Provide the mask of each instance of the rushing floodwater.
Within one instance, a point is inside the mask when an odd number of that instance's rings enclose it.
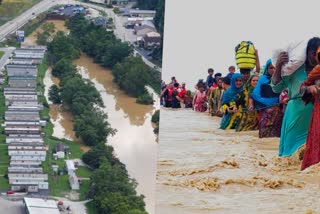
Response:
[[[281,159],[277,157],[278,151],[278,138],[258,139],[258,131],[243,132],[227,131],[218,129],[220,118],[210,117],[205,113],[199,113],[189,110],[173,110],[161,109],[160,141],[159,146],[156,199],[156,214],[179,213],[189,214],[194,213],[200,214],[215,213],[233,214],[238,213],[279,213],[283,214],[302,213],[320,213],[320,206],[318,202],[320,195],[320,165],[316,165],[302,172],[300,170],[300,163],[296,154],[291,158]]]
[[[105,106],[104,110],[108,115],[108,121],[113,128],[117,129],[116,135],[108,138],[107,142],[113,146],[117,157],[125,164],[130,176],[136,179],[138,183],[137,192],[146,196],[145,200],[148,213],[153,214],[155,203],[155,185],[157,150],[156,136],[154,135],[151,120],[152,115],[156,109],[159,109],[159,105],[152,106],[148,105],[142,105],[135,103],[135,98],[129,97],[121,91],[112,81],[113,77],[110,71],[94,63],[92,59],[83,54],[80,58],[74,61],[74,64],[78,66],[79,71],[83,77],[91,80],[101,95]],[[60,105],[55,105],[49,102],[50,106],[50,111],[51,121],[54,125],[54,131],[53,135],[57,137],[69,139],[81,143],[75,136],[73,129],[73,116],[68,112],[62,110]],[[48,99],[48,90],[52,84],[59,85],[59,80],[51,75],[51,67],[46,73],[44,80],[45,86],[45,94]],[[58,30],[67,31],[64,26],[64,22],[59,20],[49,20],[45,22],[53,22]],[[36,33],[32,33],[24,42],[30,45],[35,44],[36,38]],[[81,148],[86,152],[89,148],[81,144]],[[159,103],[159,98],[155,94],[154,98],[157,104]]]

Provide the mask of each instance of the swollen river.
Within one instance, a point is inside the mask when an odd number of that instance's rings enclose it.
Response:
[[[238,213],[279,213],[283,214],[302,213],[320,213],[320,206],[318,202],[320,195],[320,164],[316,165],[302,172],[300,170],[300,163],[296,154],[291,158],[277,158],[279,138],[258,139],[258,131],[243,132],[227,131],[219,129],[220,118],[214,117],[209,117],[207,113],[198,113],[191,110],[181,110],[161,109],[161,121],[159,137],[159,152],[157,177],[156,214],[179,213],[189,214],[194,213],[200,214],[217,213],[231,214]]]

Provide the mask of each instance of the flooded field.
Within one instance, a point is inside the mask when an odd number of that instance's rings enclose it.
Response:
[[[68,30],[64,25],[65,22],[62,20],[46,20],[42,23],[53,23],[55,26],[55,30],[56,32],[59,31],[67,32]],[[37,35],[38,32],[41,32],[41,29],[39,28],[36,30],[31,34],[27,37],[26,37],[24,42],[20,45],[36,45]]]
[[[258,139],[258,131],[244,132],[226,131],[218,129],[221,118],[210,117],[205,113],[197,113],[190,110],[173,110],[161,109],[161,121],[159,139],[159,152],[158,156],[156,214],[177,213],[197,213],[201,214],[214,213],[279,213],[283,214],[302,213],[320,213],[320,206],[317,201],[320,196],[320,165],[316,165],[302,172],[300,170],[300,164],[298,153],[292,157],[283,159],[278,157],[278,138]]]
[[[100,92],[105,106],[104,110],[108,115],[108,120],[112,127],[118,130],[114,137],[109,137],[107,143],[111,144],[114,148],[117,156],[126,166],[130,176],[136,179],[139,185],[137,189],[140,194],[144,194],[146,197],[145,201],[147,205],[147,209],[150,214],[154,213],[155,189],[156,162],[157,156],[157,148],[156,137],[153,132],[153,128],[151,122],[151,118],[153,113],[159,106],[142,105],[135,103],[135,98],[127,97],[112,81],[113,77],[110,71],[92,62],[94,61],[83,54],[80,58],[74,61],[83,77],[91,80]],[[159,104],[159,98],[155,95],[156,103]]]

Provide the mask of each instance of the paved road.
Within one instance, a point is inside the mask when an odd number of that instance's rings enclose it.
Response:
[[[29,21],[29,20],[33,18],[38,14],[43,12],[47,10],[54,5],[55,5],[62,1],[60,0],[43,0],[28,10],[21,14],[21,15],[1,26],[0,27],[0,41],[2,41],[6,35],[12,33]],[[34,12],[34,16],[33,14]]]
[[[127,41],[132,44],[136,40],[136,36],[132,34],[133,29],[126,29],[123,25],[126,19],[125,17],[122,17],[115,14],[112,9],[101,6],[85,3],[80,2],[72,0],[44,0],[39,3],[23,13],[17,17],[13,20],[1,26],[0,27],[0,41],[2,41],[6,35],[12,33],[29,21],[29,20],[33,18],[38,14],[43,12],[47,10],[51,7],[58,4],[79,4],[106,12],[108,16],[113,18],[115,26],[114,32],[117,37],[123,41]],[[146,56],[142,53],[140,53],[145,63],[153,69],[156,65],[149,61]],[[135,52],[136,55],[136,49]],[[161,69],[160,70],[161,73]]]

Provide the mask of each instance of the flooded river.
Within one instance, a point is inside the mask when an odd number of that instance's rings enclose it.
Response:
[[[144,194],[146,197],[145,201],[147,206],[147,210],[150,214],[154,213],[155,184],[157,149],[156,137],[153,132],[153,128],[151,122],[151,118],[154,111],[160,107],[154,106],[142,105],[135,103],[135,98],[127,97],[112,81],[113,77],[110,71],[92,62],[94,61],[83,54],[81,57],[74,62],[78,67],[79,72],[83,77],[91,80],[100,92],[105,106],[104,110],[108,115],[108,120],[112,127],[118,130],[117,131],[116,135],[108,138],[107,143],[111,144],[114,148],[117,156],[126,166],[131,177],[135,178],[139,184],[137,190],[140,194]],[[159,103],[159,99],[155,95],[156,103]]]
[[[215,213],[233,214],[238,213],[279,213],[283,214],[302,213],[320,213],[320,206],[318,202],[320,195],[320,165],[316,165],[306,170],[301,172],[297,153],[291,158],[281,159],[277,157],[278,151],[278,138],[258,139],[258,131],[242,132],[219,130],[220,118],[209,117],[206,113],[197,113],[190,110],[173,110],[161,109],[161,123],[160,127],[156,199],[156,214],[179,213],[189,214],[194,213],[202,214]]]
[[[118,158],[125,164],[130,176],[138,181],[138,185],[137,190],[139,194],[145,195],[146,208],[149,214],[154,214],[155,198],[155,184],[156,170],[157,148],[156,137],[153,132],[151,118],[154,111],[159,108],[159,98],[154,93],[156,102],[155,106],[137,104],[135,98],[129,97],[121,91],[112,81],[113,77],[110,71],[94,63],[92,59],[83,54],[80,58],[74,61],[74,64],[78,66],[78,70],[84,78],[90,79],[101,94],[105,106],[104,110],[108,115],[108,121],[113,128],[117,129],[116,135],[108,138],[107,143],[112,145]],[[63,110],[60,105],[55,105],[49,102],[51,121],[54,125],[54,131],[53,135],[57,137],[69,139],[81,143],[75,136],[73,129],[73,115]],[[44,80],[45,86],[45,94],[48,98],[48,90],[52,84],[59,85],[59,80],[51,75],[51,67],[46,73]],[[53,22],[58,30],[68,31],[64,26],[64,22],[59,20],[48,20],[45,22]],[[32,45],[36,42],[35,32],[25,39],[25,43]],[[81,148],[86,152],[89,148],[81,144]]]

